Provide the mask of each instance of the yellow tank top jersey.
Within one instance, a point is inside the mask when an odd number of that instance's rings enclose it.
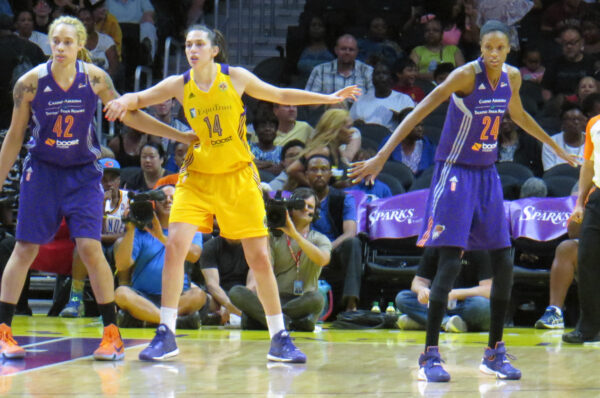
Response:
[[[241,99],[234,88],[229,75],[229,66],[224,64],[217,64],[219,68],[215,79],[209,91],[203,91],[198,88],[194,80],[194,73],[192,69],[184,73],[184,90],[183,107],[187,121],[198,137],[200,142],[189,148],[180,172],[191,171],[209,174],[222,174],[238,170],[252,162],[253,158],[246,139],[246,113]]]

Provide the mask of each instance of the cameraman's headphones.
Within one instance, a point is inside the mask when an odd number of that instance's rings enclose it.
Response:
[[[308,187],[299,187],[293,191],[292,195],[290,200],[304,200],[312,196],[315,198],[315,207],[312,220],[313,224],[319,218],[320,214],[320,203],[319,199],[317,195],[313,189]]]

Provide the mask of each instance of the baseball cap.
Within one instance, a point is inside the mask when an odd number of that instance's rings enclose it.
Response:
[[[108,158],[104,158],[99,160],[99,162],[102,166],[105,171],[113,171],[117,173],[120,173],[120,165],[116,159]]]

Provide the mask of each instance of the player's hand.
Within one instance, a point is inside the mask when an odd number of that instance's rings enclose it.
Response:
[[[294,238],[297,233],[297,230],[296,230],[288,210],[286,210],[286,225],[282,227],[278,228],[290,237]]]
[[[580,159],[577,155],[569,154],[563,149],[559,147],[557,148],[559,149],[555,149],[557,155],[560,157],[572,166],[577,167],[582,165],[582,163]]]
[[[126,114],[128,110],[133,110],[137,109],[137,95],[129,93],[117,98],[110,101],[105,105],[104,110],[105,114],[105,118],[110,121],[114,121],[118,119],[122,121]]]
[[[144,229],[157,239],[162,242],[166,238],[163,231],[162,227],[156,213],[154,213],[154,216],[152,222],[152,227],[151,229],[147,227]]]
[[[420,290],[417,297],[419,302],[420,303],[424,305],[428,304],[429,298],[430,289],[426,288],[424,288]]]
[[[190,146],[192,146],[198,142],[199,140],[197,135],[192,131],[193,132],[184,133],[183,140],[182,142]]]
[[[576,223],[581,224],[583,220],[583,216],[584,208],[580,205],[576,205],[572,213],[570,221]]]
[[[376,177],[381,171],[385,162],[382,158],[377,155],[367,160],[353,163],[351,165],[348,176],[352,179],[352,183],[356,184],[360,182],[364,179],[366,179],[368,184],[373,184]]]
[[[354,102],[362,94],[362,90],[356,85],[351,85],[353,86],[348,86],[330,95],[332,99],[332,103],[336,103],[344,101],[346,99],[351,98]]]

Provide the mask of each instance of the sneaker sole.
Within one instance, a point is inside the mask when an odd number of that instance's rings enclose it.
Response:
[[[495,376],[499,379],[508,380],[518,380],[521,378],[509,378],[505,375],[501,373],[490,368],[483,364],[481,364],[479,368],[481,372],[487,375],[491,375]]]
[[[423,368],[420,368],[418,372],[418,377],[416,378],[420,381],[431,382],[448,382],[450,381],[450,377],[449,376],[448,380],[438,380],[436,381],[432,380],[428,380],[427,376],[426,376],[424,371]]]
[[[534,326],[537,329],[564,329],[564,323],[553,325],[549,325],[544,323],[540,321],[537,321]]]
[[[276,362],[293,363],[306,363],[306,360],[297,360],[279,357],[269,354],[268,353],[267,358],[270,361]]]
[[[98,361],[116,361],[123,360],[125,356],[125,355],[124,351],[123,353],[117,354],[116,353],[108,355],[94,354],[93,358]]]
[[[153,357],[142,355],[140,352],[139,359],[142,361],[162,361],[175,356],[179,354],[179,350],[178,348],[174,350],[163,355],[159,357]]]

